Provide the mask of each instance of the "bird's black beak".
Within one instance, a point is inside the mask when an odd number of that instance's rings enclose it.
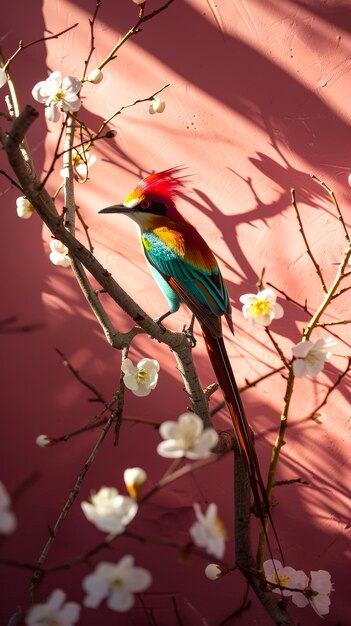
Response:
[[[128,208],[123,204],[117,204],[119,205],[114,205],[104,208],[97,213],[106,213],[104,214],[111,213],[128,213]]]

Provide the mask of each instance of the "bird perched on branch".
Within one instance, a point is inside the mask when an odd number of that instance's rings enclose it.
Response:
[[[167,301],[169,310],[158,319],[159,322],[178,310],[181,303],[185,303],[199,322],[205,342],[209,357],[229,411],[240,450],[247,467],[256,509],[263,526],[267,514],[270,518],[269,506],[250,427],[248,423],[223,339],[222,330],[222,316],[224,316],[232,333],[233,329],[229,296],[216,259],[211,249],[193,225],[186,221],[177,210],[175,201],[180,192],[185,188],[185,177],[181,175],[182,168],[173,168],[158,173],[152,174],[143,179],[122,203],[102,209],[99,213],[119,213],[127,215],[137,224],[142,247],[151,272]]]

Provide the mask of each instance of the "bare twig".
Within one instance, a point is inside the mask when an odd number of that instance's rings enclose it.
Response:
[[[260,383],[260,382],[285,369],[285,365],[283,365],[268,372],[268,373],[261,376],[251,381],[246,380],[246,384],[238,389],[241,394],[242,393],[249,389],[254,387]],[[224,401],[222,401],[215,406],[210,412],[211,417],[224,408],[226,405]]]
[[[299,211],[297,206],[295,194],[295,190],[291,188],[292,206],[294,207],[299,226],[299,229],[303,238],[306,248],[307,253],[309,256],[315,268],[321,283],[323,291],[326,293],[327,289],[321,270],[319,265],[315,259],[307,240],[302,222]]]
[[[37,563],[37,568],[33,575],[31,582],[31,594],[33,602],[36,589],[42,577],[42,568],[48,554],[56,538],[58,533],[68,514],[80,491],[81,486],[86,475],[91,466],[94,461],[99,450],[115,418],[115,414],[113,412],[103,429],[92,451],[79,474],[75,484],[69,495],[67,500],[60,514],[53,527],[50,531],[50,535],[42,551]]]
[[[64,367],[65,365],[79,383],[91,391],[95,396],[94,400],[102,403],[106,405],[106,401],[100,392],[92,385],[84,379],[83,379],[78,370],[74,368],[70,361],[60,349],[56,348],[56,353],[61,357]]]
[[[97,0],[96,3],[94,13],[92,19],[89,19],[90,33],[90,49],[87,58],[84,63],[84,70],[81,80],[82,84],[86,79],[87,70],[90,60],[95,49],[95,41],[94,28],[98,12],[102,4],[102,0]]]
[[[42,37],[38,39],[32,41],[26,44],[25,45],[21,39],[19,43],[17,50],[12,54],[3,66],[3,68],[6,72],[12,62],[18,55],[20,53],[24,50],[38,43],[44,42],[53,39],[57,39],[62,35],[78,26],[78,22],[73,25],[56,34],[51,35],[47,37]]]
[[[347,361],[347,364],[345,369],[339,374],[334,383],[334,384],[329,387],[325,395],[323,400],[320,403],[313,411],[309,416],[309,418],[313,419],[313,416],[324,406],[325,406],[331,393],[338,387],[345,376],[347,375],[351,368],[351,357],[349,357]]]
[[[350,242],[350,238],[345,221],[334,193],[329,187],[316,176],[311,174],[311,178],[320,185],[321,185],[324,190],[326,190],[333,202],[337,210],[338,216],[338,218],[342,226],[344,233],[347,242]]]
[[[92,143],[99,138],[106,127],[110,122],[113,118],[122,113],[123,110],[133,107],[138,104],[144,102],[151,101],[160,93],[165,89],[171,85],[167,83],[148,97],[137,99],[127,104],[122,106],[113,113],[110,117],[103,121],[95,136],[92,137],[91,141]]]
[[[141,15],[139,12],[139,18],[135,25],[128,31],[114,47],[105,59],[99,64],[98,69],[102,70],[104,66],[116,57],[116,53],[127,40],[131,37],[141,32],[140,26],[145,22],[153,18],[161,12],[168,8],[168,7],[174,0],[169,0],[167,2],[156,10],[146,15],[142,11]]]

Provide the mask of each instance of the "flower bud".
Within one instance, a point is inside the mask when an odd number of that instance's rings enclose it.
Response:
[[[164,100],[158,98],[154,98],[151,102],[150,106],[149,107],[149,113],[152,114],[157,113],[161,113],[164,111],[166,104]]]
[[[103,74],[101,70],[97,68],[95,69],[94,69],[88,74],[87,79],[90,82],[94,84],[98,84],[102,81],[103,77]]]
[[[47,435],[43,434],[41,435],[39,435],[36,439],[36,444],[40,447],[49,447],[55,443],[55,439]]]
[[[136,499],[141,489],[147,478],[146,472],[141,468],[136,467],[132,468],[129,468],[124,471],[124,481],[128,492],[130,496],[134,499]]]
[[[16,200],[16,209],[18,217],[23,218],[21,219],[26,219],[30,218],[34,211],[34,208],[26,197],[18,197]]]
[[[220,565],[214,563],[210,563],[205,569],[205,574],[207,578],[211,580],[215,580],[219,578],[223,575],[222,569]]]

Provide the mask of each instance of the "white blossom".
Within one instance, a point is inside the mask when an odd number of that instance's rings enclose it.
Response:
[[[52,239],[49,244],[51,251],[49,258],[51,262],[55,265],[66,267],[70,266],[71,261],[68,255],[68,249],[60,240]]]
[[[242,311],[245,318],[255,324],[266,327],[270,325],[273,319],[280,319],[284,313],[282,306],[275,301],[277,297],[273,290],[269,289],[265,289],[256,294],[245,294],[240,297],[240,302],[243,304]]]
[[[119,534],[123,533],[126,527],[133,519],[137,513],[138,505],[132,498],[120,495],[115,488],[102,487],[96,494],[91,495],[91,502],[82,502],[81,506],[86,518],[96,526],[99,530],[110,533]]]
[[[124,472],[124,481],[128,492],[130,496],[134,499],[136,499],[139,493],[147,478],[146,472],[142,468],[138,467],[134,467],[132,468],[127,468]]]
[[[294,604],[301,608],[303,608],[309,604],[310,604],[317,614],[321,617],[329,613],[331,604],[330,595],[333,590],[333,586],[330,573],[324,570],[320,570],[316,571],[311,571],[309,579],[303,571],[297,572],[298,576],[296,587],[305,592],[294,592],[292,595],[292,600]]]
[[[132,362],[128,357],[122,361],[121,369],[124,374],[123,381],[126,387],[132,391],[136,396],[143,397],[147,396],[156,387],[158,379],[159,364],[157,360],[148,358],[144,358],[138,362],[137,366],[134,366]]]
[[[10,509],[11,505],[11,500],[10,496],[5,487],[3,483],[0,480],[0,534],[9,534],[13,532],[16,528],[17,524],[16,518],[14,514]]]
[[[89,155],[89,150],[86,146],[82,146],[78,149],[72,149],[72,163],[73,171],[78,182],[83,183],[87,180],[90,168],[93,166],[96,161],[96,155]],[[60,170],[60,175],[64,178],[69,177],[69,170],[68,166],[66,166]]]
[[[27,612],[25,623],[29,626],[71,626],[78,622],[81,608],[79,604],[74,602],[69,602],[65,603],[66,595],[62,590],[57,589],[53,591],[45,604],[36,604]]]
[[[150,114],[161,113],[164,111],[166,105],[165,101],[159,98],[154,98],[151,102],[150,106],[149,107],[149,112]]]
[[[134,3],[140,5],[146,4],[145,3],[145,1],[147,0],[133,0]]]
[[[42,434],[43,435],[39,435],[36,439],[36,444],[40,447],[49,447],[54,444],[56,440],[48,435]]]
[[[174,421],[166,421],[162,423],[159,430],[160,434],[165,441],[161,442],[157,448],[157,452],[162,456],[168,458],[175,458],[186,457],[192,459],[205,458],[209,456],[211,449],[215,446],[218,441],[218,433],[212,428],[205,429],[202,421],[196,414],[188,412],[179,416],[178,422]]]
[[[152,577],[149,571],[140,567],[134,567],[134,558],[130,555],[126,555],[116,564],[105,562],[100,563],[96,568],[93,574],[86,576],[82,582],[83,588],[87,593],[82,603],[87,607],[96,608],[105,598],[108,607],[113,610],[122,612],[130,610],[134,604],[134,594],[139,593],[143,591],[152,584]]]
[[[4,86],[5,85],[7,81],[7,77],[6,72],[2,69],[4,68],[0,68],[0,88]]]
[[[77,95],[81,88],[81,81],[77,78],[71,76],[62,78],[60,71],[53,71],[45,81],[41,81],[35,85],[32,91],[33,98],[37,101],[46,105],[45,114],[49,121],[56,122],[60,119],[60,111],[73,113],[79,110],[81,106],[81,101]]]
[[[206,552],[215,556],[218,558],[222,558],[225,551],[225,542],[227,538],[227,532],[221,519],[217,515],[217,505],[214,503],[210,503],[204,516],[198,503],[193,504],[196,517],[196,521],[190,529],[190,534],[195,544],[199,547],[205,548]]]
[[[16,199],[16,209],[18,217],[22,218],[23,219],[27,219],[31,217],[35,209],[34,208],[30,202],[26,197],[21,196]]]
[[[288,589],[284,589],[284,587],[295,588],[297,587],[298,577],[296,570],[289,566],[284,566],[277,560],[266,560],[263,565],[266,580],[276,585],[280,585],[280,587],[275,587],[271,590],[276,593],[282,593],[284,597],[292,596],[293,592]]]
[[[210,563],[205,569],[205,574],[207,578],[211,580],[215,580],[222,577],[223,573],[223,571],[220,565],[214,563]]]
[[[292,348],[293,357],[295,357],[292,364],[294,375],[299,378],[306,375],[315,376],[323,370],[325,361],[329,360],[333,354],[329,350],[329,348],[337,343],[331,338],[326,339],[320,339],[314,343],[308,340],[300,342]]]
[[[97,68],[92,70],[91,70],[88,75],[87,78],[88,81],[94,84],[98,84],[102,81],[103,77],[103,74],[101,70]]]

